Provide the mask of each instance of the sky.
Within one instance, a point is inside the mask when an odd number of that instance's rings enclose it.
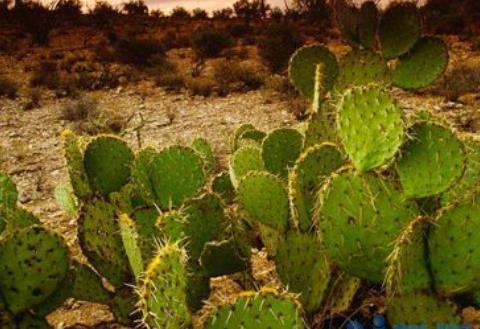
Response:
[[[236,0],[145,0],[145,2],[149,7],[151,9],[159,9],[168,14],[171,10],[177,6],[182,6],[189,10],[200,7],[205,9],[210,12],[216,9],[228,7],[232,5]],[[283,8],[284,0],[266,0],[272,6],[279,6]],[[120,4],[126,1],[124,0],[109,0],[108,2],[112,4]],[[95,3],[95,0],[86,0],[87,4],[91,6]]]

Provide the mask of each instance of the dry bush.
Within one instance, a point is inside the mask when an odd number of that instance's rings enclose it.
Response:
[[[180,92],[185,86],[185,80],[182,75],[176,72],[170,72],[172,73],[167,73],[160,75],[155,76],[155,85],[164,89],[169,92]]]
[[[206,78],[193,78],[195,79],[191,79],[187,80],[186,85],[192,95],[196,95],[200,96],[207,97],[211,96],[214,90],[215,86],[216,85],[214,80]]]
[[[61,116],[60,114],[61,119],[73,122],[85,120],[93,116],[97,115],[98,112],[97,103],[93,100],[82,97],[81,99],[71,101],[61,108]]]
[[[22,109],[25,111],[31,110],[40,107],[41,95],[41,91],[36,88],[32,89],[30,89],[28,96],[28,100],[23,104]]]
[[[52,90],[58,89],[61,85],[61,83],[56,63],[51,61],[41,61],[38,65],[34,70],[30,79],[30,87],[38,87],[42,86]]]
[[[18,90],[18,86],[16,82],[6,77],[0,77],[0,97],[6,97],[12,99],[16,98]]]
[[[233,91],[240,91],[244,92],[258,89],[264,85],[264,77],[258,73],[258,69],[250,65],[228,60],[222,60],[214,64],[214,77],[220,90],[219,95],[223,96]]]
[[[461,96],[470,93],[480,92],[480,62],[475,63],[463,63],[455,67],[449,72],[445,76],[440,83],[433,91],[440,95],[445,96],[448,100],[455,101]]]
[[[207,29],[203,28],[193,31],[191,37],[191,45],[194,52],[197,57],[201,59],[218,57],[225,49],[232,47],[234,43],[232,39],[226,34],[221,31],[213,29]]]
[[[150,60],[155,56],[160,56],[164,54],[164,50],[162,46],[158,41],[152,40],[147,40],[139,39],[135,37],[129,37],[127,38],[119,39],[114,46],[115,50],[115,54],[117,61],[127,64],[138,66],[146,66],[150,64]]]

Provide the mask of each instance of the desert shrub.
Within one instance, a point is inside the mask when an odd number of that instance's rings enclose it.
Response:
[[[62,22],[70,22],[78,20],[82,14],[82,3],[78,0],[59,0],[55,5],[53,12],[56,20]]]
[[[270,12],[269,17],[275,21],[279,21],[283,19],[284,15],[284,14],[281,8],[277,7],[274,7]]]
[[[181,74],[180,74],[176,72],[170,72],[172,73],[167,73],[155,76],[155,85],[164,89],[169,92],[180,92],[185,86],[185,81]]]
[[[38,87],[42,86],[52,90],[57,89],[61,86],[61,82],[56,63],[52,61],[41,61],[38,65],[36,69],[34,70],[30,79],[30,87]]]
[[[192,48],[197,57],[202,58],[209,58],[218,57],[224,49],[231,47],[233,43],[232,39],[227,35],[219,30],[211,29],[198,29],[193,32],[191,36],[191,40]]]
[[[170,17],[173,20],[187,20],[191,18],[191,15],[184,7],[178,6],[173,9],[171,14]]]
[[[264,77],[260,74],[259,74],[257,69],[252,66],[244,64],[240,64],[235,73],[236,78],[241,82],[242,82],[246,90],[256,90],[260,88],[264,85]]]
[[[149,62],[152,57],[162,55],[164,54],[164,49],[158,41],[152,40],[145,40],[132,37],[119,39],[114,46],[115,50],[115,54],[118,61],[128,64],[139,66],[145,66],[150,64]]]
[[[7,97],[13,99],[17,96],[18,88],[18,86],[16,82],[6,77],[0,77],[0,97]]]
[[[125,2],[123,5],[122,9],[127,15],[132,16],[137,16],[148,15],[148,8],[144,1],[142,0],[130,0],[132,1]]]
[[[21,2],[17,3],[12,11],[13,15],[25,32],[31,36],[33,42],[37,43],[39,45],[47,45],[49,41],[49,34],[53,26],[54,21],[51,16],[51,12],[39,2],[29,1],[31,2]]]
[[[208,17],[208,15],[207,11],[201,8],[194,8],[192,12],[192,17],[195,19],[207,19]]]
[[[281,75],[275,74],[268,77],[265,82],[265,85],[268,90],[275,92],[283,99],[292,99],[298,97],[298,93],[291,83],[290,83],[289,79]]]
[[[435,89],[436,93],[446,97],[448,100],[455,101],[461,96],[468,93],[480,92],[480,63],[464,63],[466,64],[461,64],[455,67],[449,72],[446,75]]]
[[[297,120],[305,120],[308,116],[308,112],[310,107],[310,103],[303,97],[298,96],[287,100],[287,110],[295,116]]]
[[[92,116],[96,115],[98,111],[97,107],[97,103],[90,99],[83,97],[81,99],[75,100],[70,101],[61,108],[60,118],[64,120],[73,122],[87,119]]]
[[[40,106],[41,96],[41,91],[36,88],[29,90],[29,92],[27,101],[23,104],[22,109],[25,111],[31,110],[39,107]]]
[[[233,14],[233,9],[231,8],[224,8],[222,9],[216,10],[212,12],[212,16],[214,19],[221,20],[226,20],[231,18]]]
[[[215,83],[213,80],[206,78],[193,78],[195,79],[190,79],[186,82],[186,86],[191,93],[193,95],[197,95],[205,97],[207,97],[211,96],[215,87]]]
[[[117,10],[111,5],[105,1],[96,1],[95,6],[88,12],[93,20],[94,25],[100,28],[104,28],[108,26],[112,23],[113,18],[119,14]]]
[[[164,48],[166,50],[178,48],[186,48],[191,46],[189,35],[177,33],[175,32],[170,30],[163,36],[160,42]]]
[[[302,39],[294,26],[283,23],[274,23],[268,26],[267,26],[258,41],[259,54],[267,67],[273,72],[279,72],[286,68],[290,57],[294,52],[302,43]]]
[[[231,36],[235,38],[242,38],[252,32],[252,30],[251,26],[243,23],[234,23],[228,29]]]
[[[258,73],[258,70],[247,64],[243,64],[228,60],[223,60],[218,62],[214,66],[214,78],[219,89],[219,95],[224,96],[233,91],[246,91],[259,89],[264,83],[264,79],[262,75]]]

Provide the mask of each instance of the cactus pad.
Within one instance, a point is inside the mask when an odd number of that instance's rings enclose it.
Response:
[[[69,188],[62,185],[60,185],[55,188],[54,194],[56,202],[63,211],[67,214],[72,217],[76,217],[77,215],[79,206],[78,201],[75,196]]]
[[[132,219],[135,223],[135,229],[138,235],[137,244],[140,249],[143,259],[146,263],[152,257],[155,249],[155,240],[159,235],[160,232],[156,226],[157,218],[158,220],[159,214],[158,209],[154,207],[149,208],[142,208],[135,211],[132,215]]]
[[[387,64],[381,56],[374,52],[369,50],[354,49],[340,60],[340,73],[335,88],[340,91],[353,86],[364,86],[371,83],[384,84],[389,80],[389,73]]]
[[[361,44],[366,48],[370,49],[374,49],[376,45],[376,39],[378,24],[379,14],[378,9],[376,4],[374,0],[370,0],[363,3],[360,9],[360,12],[358,26],[358,38]]]
[[[101,136],[95,138],[88,144],[84,154],[84,166],[91,188],[103,195],[107,195],[118,190],[127,183],[130,178],[131,171],[131,167],[134,157],[133,153],[125,142],[117,137],[109,136]]]
[[[281,231],[285,231],[288,227],[289,211],[289,206],[288,195],[284,184],[280,179],[273,175],[265,172],[249,172],[240,182],[237,193],[238,202],[247,213],[251,219],[256,220],[261,223]]]
[[[465,159],[464,148],[460,140],[456,137],[452,131],[447,128],[434,123],[424,122],[418,122],[411,127],[409,134],[413,138],[402,147],[401,156],[397,163],[396,167],[402,187],[406,196],[410,198],[418,198],[425,197],[441,193],[447,190],[456,180],[460,178],[463,172]]]
[[[115,208],[111,204],[99,199],[85,202],[80,212],[80,216],[78,225],[79,235],[79,239],[82,250],[94,267],[115,286],[122,285],[130,274],[130,267],[124,249],[115,212]]]
[[[393,73],[393,84],[404,89],[415,89],[427,87],[434,82],[443,74],[447,67],[449,59],[448,50],[446,45],[441,39],[434,37],[425,37],[420,39],[410,52],[399,60],[400,61]]]
[[[327,143],[307,148],[297,160],[289,178],[289,193],[290,207],[294,224],[298,228],[303,232],[305,232],[312,228],[313,224],[312,222],[314,206],[318,191],[322,185],[326,177],[338,169],[344,163],[344,158],[342,154],[334,144]]]
[[[18,313],[36,305],[47,299],[65,278],[69,265],[69,257],[67,248],[62,239],[39,226],[32,226],[18,231],[3,242],[0,249],[0,292],[7,302],[8,309],[14,313]]]
[[[296,302],[290,297],[283,297],[268,293],[245,293],[238,298],[235,304],[223,306],[211,314],[205,325],[204,329],[236,329],[240,328],[247,329],[267,328],[284,329],[303,329],[304,326],[302,318]]]
[[[174,210],[167,212],[165,212],[158,217],[155,225],[159,232],[158,237],[162,241],[183,241],[185,238],[185,234],[184,232],[187,221],[186,215],[181,211]]]
[[[334,2],[335,16],[336,22],[341,32],[343,37],[347,43],[353,46],[357,46],[359,42],[358,38],[359,18],[359,11],[356,7],[351,0],[338,0]]]
[[[199,137],[199,138],[194,139],[191,146],[202,158],[204,163],[204,167],[206,172],[210,172],[214,170],[215,166],[215,157],[211,146],[205,138],[203,138]]]
[[[155,196],[151,180],[152,163],[157,154],[156,150],[152,147],[148,147],[141,150],[137,153],[134,161],[132,167],[132,172],[131,172],[133,184],[136,191],[142,198],[147,204],[152,205],[155,203]]]
[[[206,270],[206,274],[210,277],[216,277],[244,271],[248,268],[248,261],[242,258],[234,240],[224,240],[219,242],[210,242],[206,244],[202,253],[200,260],[202,267]]]
[[[232,143],[232,152],[234,152],[237,150],[239,146],[239,142],[241,138],[241,136],[244,132],[252,130],[256,130],[256,129],[252,124],[248,123],[247,124],[243,124],[237,127],[233,134]]]
[[[312,146],[326,142],[336,142],[338,138],[337,136],[337,132],[335,128],[335,118],[336,108],[329,103],[324,102],[318,112],[314,112],[311,116],[307,123],[307,127],[305,133],[305,139],[304,146],[308,147]]]
[[[8,175],[0,171],[0,209],[4,207],[11,208],[15,207],[16,203],[17,203],[18,193],[16,186]]]
[[[76,264],[74,270],[74,281],[72,289],[71,296],[72,297],[78,300],[91,302],[96,303],[107,303],[110,299],[110,295],[104,287],[103,287],[101,278],[88,266],[83,264]]]
[[[413,325],[421,325],[429,329],[437,329],[439,324],[459,325],[461,321],[456,308],[451,302],[440,299],[436,296],[424,293],[413,293],[411,294],[387,298],[387,315],[389,322],[392,326],[396,324]]]
[[[235,196],[235,191],[234,187],[230,178],[230,174],[227,172],[222,172],[214,177],[211,184],[211,191],[219,195],[222,200],[227,204],[233,203]]]
[[[84,198],[89,196],[92,192],[90,186],[87,175],[85,171],[83,155],[79,145],[78,140],[74,133],[68,130],[65,130],[62,135],[63,139],[63,145],[64,153],[66,161],[71,185],[76,196],[80,198]]]
[[[191,148],[179,146],[172,146],[164,149],[155,157],[152,166],[152,175],[151,177],[158,204],[163,209],[167,209],[179,207],[187,198],[195,197],[205,183],[205,175],[202,158]]]
[[[222,203],[218,196],[211,194],[206,194],[198,198],[190,200],[185,204],[184,212],[186,216],[186,222],[184,230],[184,233],[186,237],[186,249],[190,259],[196,260],[200,257],[206,243],[217,239],[222,231],[226,220]]]
[[[404,3],[396,2],[391,5],[383,15],[380,21],[379,32],[379,36],[384,58],[389,59],[398,57],[408,52],[416,43],[420,35],[420,17],[415,3]]]
[[[385,260],[392,251],[391,241],[393,241],[409,221],[417,217],[418,211],[415,203],[406,201],[399,189],[390,182],[375,173],[369,173],[357,175],[352,171],[344,171],[338,174],[334,174],[321,191],[316,216],[320,235],[327,254],[339,267],[350,275],[357,276],[373,282],[382,282],[386,265]]]
[[[262,131],[255,129],[251,129],[253,130],[248,130],[244,132],[240,135],[240,139],[239,141],[241,145],[242,141],[252,141],[261,144],[263,140],[266,136],[266,133]]]
[[[304,139],[302,134],[298,130],[289,128],[280,128],[282,129],[277,129],[269,133],[262,143],[262,158],[266,169],[270,172],[283,178],[287,178],[289,169],[294,163],[300,154],[303,148]]]
[[[480,274],[480,252],[476,246],[477,242],[480,237],[480,232],[476,228],[480,223],[480,206],[478,203],[478,192],[465,200],[451,207],[445,209],[439,216],[431,229],[428,242],[429,244],[431,268],[434,278],[435,287],[438,292],[444,295],[454,295],[470,291],[478,287],[478,278]]]
[[[474,190],[480,181],[480,140],[471,134],[470,136],[463,136],[462,141],[465,147],[465,170],[463,175],[459,181],[444,192],[441,197],[441,203],[445,206],[469,196]]]
[[[255,146],[243,146],[236,150],[234,154],[231,157],[229,164],[230,179],[234,187],[238,187],[239,181],[249,172],[254,170],[258,170],[260,171],[264,170],[264,163],[262,159],[262,153],[260,148]]]
[[[120,214],[118,221],[120,229],[120,233],[122,240],[124,249],[126,253],[131,268],[135,278],[140,278],[144,270],[143,260],[142,253],[139,246],[138,241],[139,240],[138,233],[135,226],[135,222],[126,214]]]
[[[306,312],[311,313],[317,311],[324,301],[325,293],[330,282],[330,275],[331,271],[329,262],[325,256],[321,251],[321,246],[316,236],[308,234],[299,234],[292,232],[287,235],[286,240],[281,243],[276,255],[275,260],[277,271],[282,282],[291,292],[300,294],[300,300]]]
[[[297,50],[292,57],[289,66],[289,76],[293,84],[302,95],[312,100],[314,96],[316,68],[318,64],[322,65],[323,69],[322,73],[323,77],[323,89],[326,93],[333,87],[339,71],[337,61],[334,54],[324,47],[320,45],[308,45]]]
[[[386,92],[380,88],[376,87],[356,87],[346,92],[339,106],[339,110],[337,116],[337,123],[340,136],[343,144],[355,167],[361,171],[366,171],[384,165],[393,158],[403,142],[404,128],[401,109],[393,98]]]
[[[163,246],[159,246],[156,255],[150,263],[147,268],[143,282],[138,291],[140,297],[139,308],[143,315],[143,320],[147,328],[160,328],[171,329],[188,328],[191,321],[187,307],[186,294],[186,283],[187,275],[185,267],[186,261],[185,251],[174,244],[167,244]]]
[[[337,271],[332,274],[332,280],[329,286],[329,288],[326,294],[327,296],[324,306],[324,310],[331,315],[343,314],[350,309],[356,295],[361,285],[361,279],[351,276],[350,276],[343,272],[337,270]]]

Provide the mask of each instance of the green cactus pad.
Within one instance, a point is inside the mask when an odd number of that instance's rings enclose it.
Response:
[[[305,148],[309,147],[326,142],[337,142],[337,138],[338,139],[335,121],[336,119],[335,117],[336,109],[333,105],[328,102],[324,102],[318,112],[314,112],[311,116],[307,123],[307,127],[305,133],[305,139],[304,146]]]
[[[139,239],[137,230],[135,224],[131,218],[126,214],[121,214],[118,219],[120,229],[120,233],[122,240],[124,249],[126,253],[131,268],[135,278],[138,280],[144,272],[144,263],[141,250],[140,249],[138,241]]]
[[[441,193],[447,190],[456,180],[460,178],[464,170],[465,155],[463,145],[450,129],[434,123],[426,122],[418,122],[409,129],[409,135],[413,138],[405,144],[400,152],[401,156],[396,165],[396,169],[405,194],[408,198],[420,198],[430,196]]]
[[[211,314],[205,325],[204,329],[236,329],[240,328],[245,329],[269,328],[282,329],[304,329],[304,323],[296,302],[290,297],[286,297],[278,296],[272,293],[245,293],[237,299],[236,304],[223,306]]]
[[[71,295],[71,297],[78,300],[91,302],[96,303],[107,303],[111,297],[107,290],[103,286],[101,278],[88,266],[84,264],[76,263],[74,270],[74,280]]]
[[[446,300],[442,300],[438,297],[434,295],[423,293],[411,293],[413,294],[403,295],[387,298],[387,316],[390,324],[419,325],[429,329],[437,329],[439,324],[460,325],[461,319],[454,304]]]
[[[281,243],[275,258],[275,262],[278,274],[282,282],[291,292],[300,294],[299,298],[303,307],[307,313],[312,313],[318,310],[324,301],[325,293],[330,282],[330,277],[331,271],[329,262],[326,257],[321,251],[321,245],[315,236],[308,234],[300,234],[292,232],[287,235],[286,240]]]
[[[39,220],[34,214],[22,207],[17,207],[13,209],[7,209],[4,213],[5,219],[7,223],[6,231],[25,228],[29,227],[33,225],[40,224]],[[2,217],[2,213],[0,211],[0,217]]]
[[[231,180],[229,172],[224,172],[220,173],[213,178],[211,185],[211,191],[216,194],[227,204],[233,203],[235,196],[235,190]]]
[[[58,286],[51,295],[46,298],[43,302],[33,307],[32,310],[35,315],[39,317],[45,317],[62,306],[63,306],[66,300],[73,297],[72,294],[75,275],[73,266],[71,266],[67,273],[64,279],[58,285]]]
[[[167,210],[178,207],[187,199],[196,196],[204,184],[206,179],[203,167],[203,159],[192,149],[187,147],[177,146],[173,146],[163,149],[155,158],[152,165],[152,174],[151,178],[157,201],[160,207]]]
[[[62,133],[63,141],[63,145],[64,153],[66,161],[71,185],[75,194],[79,198],[84,198],[88,197],[92,193],[87,175],[85,171],[83,154],[78,142],[78,140],[74,133],[68,130],[67,130]]]
[[[275,257],[278,251],[280,245],[284,242],[285,238],[284,233],[276,229],[266,225],[260,224],[258,227],[260,234],[261,241],[267,252],[270,257]]]
[[[376,48],[376,42],[377,30],[378,26],[379,14],[378,9],[376,4],[374,0],[370,0],[363,3],[360,9],[360,12],[358,26],[358,38],[360,42],[365,48],[372,49]]]
[[[415,3],[406,3],[394,2],[383,15],[380,21],[379,32],[379,37],[383,55],[386,59],[390,59],[398,57],[408,52],[416,43],[420,35],[420,17]]]
[[[385,278],[386,287],[390,296],[397,294],[407,295],[419,291],[428,291],[431,287],[432,282],[428,268],[426,254],[426,238],[428,226],[428,219],[423,217],[418,218],[408,223],[399,235],[394,242],[393,250],[387,260],[388,265]]]
[[[401,191],[389,181],[374,173],[357,174],[350,170],[333,175],[321,191],[316,216],[320,234],[327,255],[344,271],[353,276],[357,276],[376,283],[383,282],[387,256],[391,254],[393,247],[391,242],[395,239],[407,223],[417,217],[418,210],[414,202],[405,201]]]
[[[303,232],[309,231],[313,226],[312,220],[314,207],[318,191],[324,182],[326,177],[338,169],[344,163],[344,159],[343,155],[334,144],[325,143],[319,145],[313,146],[305,150],[297,160],[289,178],[289,195],[291,214],[295,226]]]
[[[229,163],[229,168],[230,178],[232,183],[234,187],[238,187],[239,182],[248,172],[256,170],[260,171],[264,170],[264,163],[262,157],[262,152],[260,148],[255,146],[243,146],[236,150],[234,154],[231,157]]]
[[[127,183],[130,178],[132,163],[134,159],[134,155],[126,143],[122,140],[116,137],[110,136],[101,136],[95,138],[88,144],[84,154],[84,167],[92,190],[96,191],[103,195],[107,195],[118,190]]]
[[[18,231],[2,242],[0,249],[0,292],[7,302],[9,310],[16,314],[26,310],[42,302],[52,294],[65,277],[69,266],[69,256],[67,248],[62,239],[39,226],[32,226]]]
[[[290,167],[293,167],[295,161],[302,151],[304,143],[304,137],[298,130],[290,128],[280,128],[269,133],[262,143],[262,158],[266,169],[273,174],[278,175],[283,178],[287,178]]]
[[[15,207],[16,203],[17,203],[18,193],[16,186],[9,176],[1,171],[0,174],[0,208],[6,207],[11,208]]]
[[[172,241],[176,242],[178,241],[182,241],[186,238],[184,230],[187,223],[187,218],[184,212],[175,210],[163,213],[159,216],[155,225],[158,231],[158,236],[161,241]]]
[[[480,237],[480,232],[477,228],[480,223],[480,206],[478,202],[479,192],[462,201],[457,204],[447,208],[441,212],[431,229],[428,241],[429,245],[431,269],[434,277],[435,288],[440,293],[447,296],[460,294],[464,292],[472,291],[479,286],[478,282],[478,278],[480,274],[480,251],[476,248],[477,242]]]
[[[480,181],[480,139],[474,135],[470,135],[461,137],[461,139],[465,147],[465,171],[459,181],[444,192],[441,196],[441,202],[444,206],[458,201],[469,196],[477,186]]]
[[[54,194],[56,202],[63,211],[67,214],[72,217],[76,217],[77,213],[78,213],[79,205],[78,201],[72,191],[68,187],[60,185],[55,188]]]
[[[252,124],[248,123],[247,124],[243,124],[237,127],[233,133],[232,144],[232,153],[236,151],[240,145],[239,146],[239,142],[241,138],[241,136],[244,132],[252,130],[256,130],[256,129]]]
[[[211,146],[208,141],[204,138],[199,137],[199,138],[194,139],[191,145],[192,149],[193,149],[202,157],[204,164],[205,171],[208,173],[213,171],[215,167],[215,156]]]
[[[240,182],[237,193],[238,202],[247,213],[251,219],[255,220],[263,224],[284,232],[288,228],[289,208],[288,194],[283,182],[274,175],[264,172],[249,172]]]
[[[389,72],[386,61],[379,55],[371,50],[353,49],[340,60],[340,73],[337,81],[335,87],[338,91],[340,91],[353,86],[365,86],[372,83],[381,84],[386,84],[389,79]]]
[[[159,216],[159,212],[157,208],[152,207],[150,208],[142,208],[137,210],[133,213],[131,217],[135,224],[135,229],[138,235],[137,244],[140,249],[142,256],[143,260],[147,263],[152,256],[155,250],[155,239],[159,237],[160,232],[156,226],[157,220]]]
[[[131,174],[134,187],[137,192],[148,205],[153,205],[156,199],[153,188],[151,179],[152,169],[152,164],[157,154],[156,150],[152,147],[146,147],[138,152],[133,163]]]
[[[358,9],[351,0],[338,0],[334,2],[335,16],[336,23],[340,30],[345,41],[352,46],[358,46],[359,41],[358,36],[359,21],[360,19],[359,11]]]
[[[184,230],[184,233],[186,237],[186,248],[189,258],[193,260],[199,259],[206,243],[217,239],[221,233],[225,225],[226,220],[222,203],[218,196],[211,194],[206,194],[198,198],[190,200],[185,204],[184,212],[186,216],[186,222]]]
[[[255,143],[261,144],[263,140],[266,136],[266,133],[262,131],[255,129],[251,129],[253,130],[248,130],[244,132],[240,135],[239,143],[241,144],[245,141],[251,141]]]
[[[130,275],[130,269],[128,260],[125,253],[116,214],[114,206],[100,199],[85,202],[81,210],[78,225],[79,235],[79,241],[83,252],[87,257],[92,265],[107,279],[116,287],[124,283]]]
[[[409,53],[400,59],[400,61],[393,73],[393,84],[404,89],[415,89],[427,87],[434,82],[443,74],[447,67],[449,58],[447,45],[440,39],[435,37],[425,37],[420,39]]]
[[[323,307],[324,311],[328,314],[333,315],[343,314],[352,308],[351,306],[358,291],[361,286],[361,279],[351,276],[350,276],[343,272],[337,270],[331,275],[332,279],[326,294],[327,298]]]
[[[18,323],[17,328],[20,329],[50,329],[52,328],[45,319],[41,318],[34,317],[33,315],[26,315],[22,317],[22,318]]]
[[[201,309],[204,305],[204,301],[208,299],[211,291],[210,286],[210,279],[205,270],[197,264],[193,265],[190,263],[188,268],[187,281],[187,305],[191,312],[195,312]]]
[[[114,296],[110,299],[109,304],[111,310],[117,322],[125,326],[133,326],[136,324],[138,324],[140,315],[137,306],[138,300],[138,296],[134,288],[130,286],[122,286],[121,288],[117,289]]]
[[[315,86],[315,75],[317,65],[322,64],[323,85],[323,89],[325,93],[332,89],[339,71],[338,64],[334,54],[324,47],[320,45],[308,45],[297,50],[292,57],[289,66],[289,76],[293,84],[302,95],[310,99],[313,99]]]
[[[186,263],[186,256],[184,250],[173,244],[167,244],[163,246],[159,246],[156,255],[148,266],[143,282],[138,291],[140,297],[139,308],[143,315],[143,321],[148,326],[154,328],[176,329],[189,327],[191,322],[190,314],[187,307],[186,294],[187,284],[186,286],[187,275],[185,267]]]
[[[366,171],[384,165],[393,158],[403,142],[404,130],[404,126],[401,109],[393,98],[385,91],[378,87],[356,87],[346,92],[342,98],[337,116],[337,123],[340,137],[347,153],[350,157],[355,167],[361,171]]]
[[[216,277],[244,271],[248,268],[248,261],[242,258],[234,240],[225,240],[218,242],[208,242],[205,246],[200,259],[200,263],[206,271],[207,275],[211,277]]]

